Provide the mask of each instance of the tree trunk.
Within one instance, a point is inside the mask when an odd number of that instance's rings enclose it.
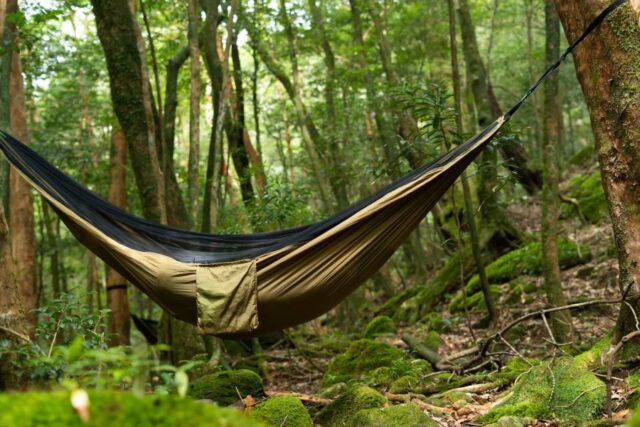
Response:
[[[560,121],[562,117],[559,94],[559,76],[557,72],[548,77],[544,87],[544,102],[542,154],[543,174],[541,237],[543,250],[544,288],[547,299],[547,304],[551,307],[566,305],[566,300],[563,293],[557,246],[559,211],[559,193],[558,184],[560,176],[558,163],[561,148],[560,133]],[[550,66],[556,62],[560,54],[560,31],[558,18],[552,0],[545,1],[546,53],[546,65]],[[565,343],[570,341],[572,333],[571,311],[563,311],[551,314],[551,325],[555,341]]]
[[[178,103],[177,97],[178,83],[178,76],[179,72],[189,55],[189,51],[187,47],[183,47],[173,56],[169,60],[166,65],[164,113],[163,118],[164,137],[163,162],[164,174],[166,178],[167,203],[167,219],[169,224],[187,228],[192,222],[190,217],[187,213],[186,208],[177,180],[174,167],[175,133],[176,111]]]
[[[519,240],[519,232],[511,225],[499,203],[496,191],[498,184],[497,161],[497,152],[495,146],[488,146],[483,152],[479,166],[478,177],[478,195],[481,205],[480,213],[484,228],[490,230],[493,235],[488,243],[500,252],[505,247],[513,246],[514,242]],[[475,32],[467,0],[459,0],[458,7],[458,14],[463,43],[463,47],[470,87],[475,102],[477,123],[482,130],[493,121],[493,113],[489,98],[489,87],[487,73],[480,54]]]
[[[149,81],[144,58],[144,48],[140,45],[141,33],[129,0],[92,0],[98,35],[105,54],[110,82],[111,94],[114,110],[125,136],[145,217],[156,222],[167,223],[165,199],[165,182],[160,166]]]
[[[475,220],[471,192],[466,172],[467,171],[463,171],[461,177],[465,209],[466,220],[468,224],[471,240],[471,246],[477,272],[480,279],[481,287],[487,308],[489,321],[493,322],[498,320],[498,315],[493,298],[491,294],[488,280],[482,259],[480,241]],[[454,5],[454,0],[448,0],[450,31],[450,45],[455,107],[456,115],[456,126],[458,135],[464,135],[464,131],[462,119],[462,105],[461,82],[458,59],[456,37],[456,19]],[[458,249],[462,252],[462,246]]]
[[[22,298],[29,326],[28,327],[30,336],[34,333],[37,320],[38,292],[35,257],[35,240],[32,198],[30,185],[22,179],[16,169],[11,168],[9,178],[10,189],[9,194],[9,225],[11,232],[12,255],[15,262],[15,268],[16,278],[22,290]],[[11,48],[12,55],[9,80],[9,108],[10,128],[13,135],[27,145],[29,140],[25,112],[25,92],[18,46],[18,40],[16,37]],[[7,14],[18,12],[17,0],[8,0],[7,5]]]
[[[602,180],[609,206],[619,260],[619,285],[622,293],[626,293],[632,307],[622,304],[614,338],[617,342],[623,336],[636,329],[632,308],[637,312],[640,306],[640,158],[637,154],[640,150],[640,134],[637,127],[640,122],[640,52],[635,41],[640,40],[640,28],[637,24],[637,18],[629,6],[624,5],[604,22],[574,53],[576,73],[584,93],[596,139],[596,147],[602,175]],[[579,1],[575,0],[553,0],[569,41],[576,40],[589,23],[609,4],[608,0]]]
[[[0,276],[0,334],[0,340],[7,340],[10,347],[27,339],[30,328],[26,315],[22,288],[16,279],[9,230],[5,217],[3,204],[0,202],[0,263],[1,267]],[[9,49],[4,49],[0,54],[0,128],[8,129],[10,124],[9,91],[10,83],[11,57]],[[11,351],[3,351],[0,360],[0,390],[4,390],[18,386],[18,373],[12,363],[15,356]],[[7,28],[5,21],[7,10],[6,0],[0,0],[0,41],[13,40],[13,31]],[[1,46],[10,46],[6,42]]]
[[[191,221],[194,225],[197,224],[197,218],[199,210],[199,199],[200,195],[199,176],[200,125],[200,108],[201,86],[200,63],[200,54],[198,33],[200,26],[200,11],[196,0],[188,0],[188,7],[189,27],[188,31],[189,43],[190,71],[190,99],[189,122],[189,147],[188,170],[188,193],[189,207],[191,214]]]
[[[335,56],[325,29],[324,16],[322,9],[318,5],[316,0],[309,0],[309,4],[311,12],[313,25],[318,34],[323,52],[326,71],[325,80],[326,121],[325,134],[327,135],[328,145],[327,149],[331,162],[331,167],[330,180],[339,209],[345,209],[349,204],[346,188],[348,187],[344,170],[342,148],[339,142],[335,100],[335,85],[336,77]]]
[[[107,267],[106,277],[107,305],[110,310],[108,321],[108,340],[109,346],[130,345],[130,315],[126,279],[114,269]],[[112,129],[110,154],[109,187],[108,200],[116,206],[122,209],[126,209],[126,140],[121,129],[116,125]]]

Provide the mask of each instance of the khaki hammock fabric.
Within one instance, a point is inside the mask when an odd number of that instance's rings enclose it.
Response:
[[[627,0],[617,0],[604,11],[508,112],[477,135],[431,162],[415,170],[366,199],[343,211],[317,223],[285,230],[249,235],[210,235],[181,230],[149,222],[131,215],[108,203],[61,172],[33,151],[9,135],[0,131],[0,148],[10,162],[35,189],[46,198],[77,239],[176,318],[197,325],[201,333],[238,338],[256,335],[306,322],[328,311],[339,303],[383,265],[473,160],[549,74],[556,70],[569,53],[612,12]]]
[[[43,171],[33,167],[33,151],[7,135],[0,135],[1,148],[30,184],[48,200],[76,238],[175,317],[197,325],[201,333],[228,336],[247,336],[271,331],[308,321],[326,312],[340,302],[384,264],[504,123],[503,117],[480,134],[440,158],[401,185],[391,186],[372,202],[365,204],[316,236],[304,242],[289,244],[247,259],[214,263],[184,262],[164,254],[134,249],[113,238],[71,207],[76,206],[71,194],[65,194],[55,185],[59,180],[42,179]]]

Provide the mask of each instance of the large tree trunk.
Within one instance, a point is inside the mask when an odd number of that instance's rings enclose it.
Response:
[[[167,223],[165,199],[165,182],[159,163],[156,133],[153,115],[149,81],[144,58],[144,48],[140,45],[141,33],[129,0],[92,0],[98,35],[105,54],[109,75],[112,99],[114,110],[125,136],[134,171],[137,186],[141,197],[144,216],[148,219],[158,222]]]
[[[130,339],[130,318],[126,279],[114,269],[107,267],[106,280],[107,304],[110,311],[108,321],[108,346],[129,345]],[[110,154],[109,187],[108,200],[117,207],[126,209],[126,141],[122,130],[116,125],[112,130]]]
[[[640,50],[637,43],[640,38],[640,31],[635,14],[629,6],[624,5],[574,51],[576,74],[584,92],[596,140],[596,147],[602,173],[602,181],[609,204],[619,261],[619,285],[622,292],[627,292],[632,306],[637,312],[640,307],[640,156],[640,133],[637,128],[640,121]],[[569,41],[576,40],[589,23],[608,5],[609,0],[553,0]],[[615,340],[636,329],[634,316],[629,306],[623,304],[615,332]]]
[[[12,255],[15,261],[16,279],[21,287],[24,306],[29,325],[29,333],[33,334],[37,321],[38,291],[36,276],[35,249],[35,239],[31,188],[27,182],[21,178],[17,170],[11,167],[9,179],[10,184],[9,199],[9,225],[11,232]],[[25,112],[25,97],[21,63],[18,47],[18,41],[16,38],[11,49],[12,55],[11,63],[9,95],[9,107],[10,127],[12,134],[26,144],[29,140]],[[7,13],[14,13],[18,11],[17,0],[8,0],[7,5]]]
[[[566,300],[563,294],[557,246],[559,211],[559,194],[558,185],[560,176],[559,169],[559,156],[561,148],[560,123],[562,116],[560,105],[559,86],[559,75],[555,73],[548,77],[544,87],[544,104],[542,154],[544,186],[542,192],[542,214],[541,235],[543,251],[544,285],[548,305],[552,307],[566,305]],[[550,66],[556,62],[560,54],[560,31],[558,18],[551,0],[545,1],[546,53],[546,65]],[[572,328],[571,315],[569,310],[551,314],[551,323],[554,339],[558,342],[570,342]]]
[[[10,346],[28,339],[29,326],[25,314],[22,290],[16,279],[12,254],[10,236],[4,213],[3,203],[0,203],[0,296],[0,340],[8,340]],[[0,53],[0,129],[9,129],[9,77],[11,66],[11,55],[6,53],[10,51],[6,49]],[[3,351],[3,355],[0,359],[0,391],[17,386],[17,372],[12,363],[14,356],[11,351]],[[0,0],[0,41],[11,40],[13,36],[10,30],[6,31],[5,21],[7,9],[6,0]],[[9,46],[5,42],[2,46]]]

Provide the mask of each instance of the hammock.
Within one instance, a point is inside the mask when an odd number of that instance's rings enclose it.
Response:
[[[327,312],[345,298],[383,265],[489,142],[549,74],[556,70],[569,53],[613,11],[627,0],[618,0],[604,11],[509,111],[477,135],[342,212],[316,223],[286,230],[248,235],[212,235],[182,230],[150,222],[129,214],[107,202],[57,169],[32,150],[9,135],[0,131],[0,148],[11,164],[50,204],[78,240],[177,319],[197,325],[200,333],[236,338],[253,336],[303,323]]]

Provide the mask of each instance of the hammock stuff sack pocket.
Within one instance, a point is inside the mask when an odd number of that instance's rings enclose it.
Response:
[[[254,331],[258,326],[258,300],[256,260],[249,260],[229,263],[210,265],[196,265],[196,274],[197,325],[199,333],[212,335],[223,334],[248,333]]]

